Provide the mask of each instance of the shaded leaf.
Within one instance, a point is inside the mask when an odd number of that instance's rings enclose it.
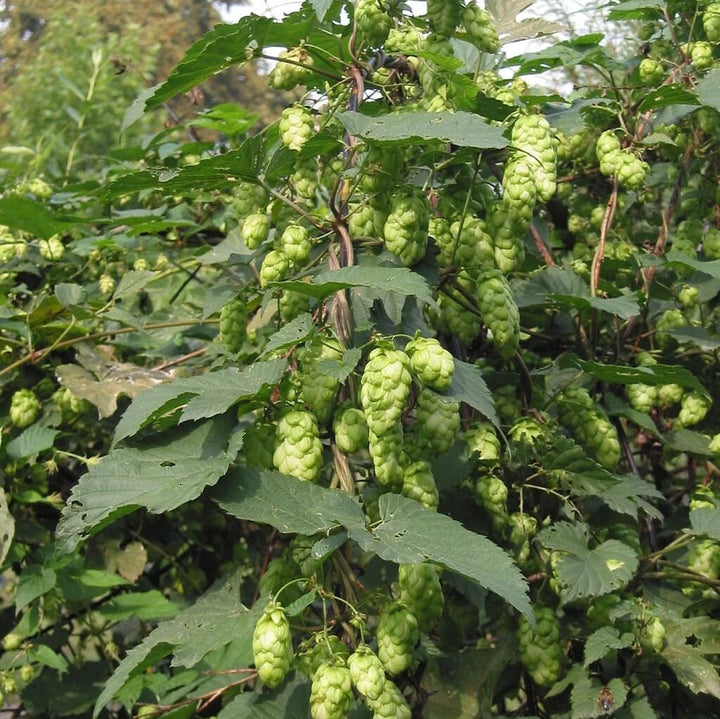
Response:
[[[708,507],[701,508],[690,511],[689,515],[691,528],[693,534],[706,536],[720,541],[720,512],[717,506],[713,509]]]
[[[709,106],[720,111],[720,68],[714,68],[708,72],[705,76],[694,88],[695,93],[703,105]]]
[[[268,354],[277,350],[293,346],[298,343],[308,338],[313,329],[313,321],[310,313],[303,313],[292,320],[271,336],[263,350],[263,355]]]
[[[213,489],[211,495],[226,512],[238,518],[268,524],[282,532],[310,535],[329,532],[340,527],[354,528],[364,532],[365,521],[363,512],[357,499],[337,489],[328,489],[273,471],[259,472],[244,468],[235,468]]]
[[[103,690],[95,703],[93,716],[97,717],[102,709],[130,679],[169,654],[174,653],[172,666],[191,667],[198,663],[206,654],[234,642],[250,646],[255,623],[264,608],[259,601],[250,612],[239,600],[239,580],[233,577],[217,585],[199,598],[194,604],[171,620],[162,623],[137,646],[130,650],[104,685]]]
[[[639,106],[639,110],[644,112],[649,110],[678,105],[688,105],[692,106],[701,104],[695,94],[677,85],[663,85],[663,86],[646,91],[642,101]]]
[[[132,435],[170,409],[185,405],[180,422],[215,416],[224,412],[236,402],[255,395],[263,386],[277,384],[287,363],[283,358],[263,362],[258,362],[244,369],[230,368],[194,377],[178,379],[142,392],[125,411],[116,428],[115,435],[116,443]]]
[[[49,671],[42,671],[38,677],[29,684],[23,693],[23,707],[34,716],[57,717],[85,715],[92,706],[97,697],[98,689],[107,680],[109,669],[107,661],[86,661],[79,665],[72,664],[64,675]]]
[[[597,630],[587,637],[584,648],[584,666],[587,668],[593,663],[603,658],[612,650],[622,649],[631,646],[634,641],[634,635],[631,633],[626,633],[621,636],[618,630],[613,627],[606,626]]]
[[[601,596],[624,586],[632,577],[638,565],[638,555],[627,545],[617,540],[608,540],[591,550],[589,545],[590,534],[587,525],[580,523],[559,522],[545,529],[538,534],[539,541],[547,548],[565,553],[556,566],[558,578],[562,586],[562,599],[565,604],[579,598]]]
[[[63,232],[71,226],[73,222],[60,219],[55,215],[43,204],[34,200],[10,194],[0,199],[0,215],[3,224],[15,229],[24,231],[35,237],[48,239],[52,236]]]
[[[668,333],[680,343],[687,343],[694,344],[702,350],[708,352],[712,352],[720,348],[720,335],[709,332],[705,327],[688,326],[669,330]]]
[[[664,9],[666,4],[665,0],[624,0],[610,10],[607,19],[614,20],[643,19],[649,14],[656,15]]]
[[[238,695],[228,702],[218,714],[216,719],[236,719],[241,716],[250,719],[307,719],[310,694],[310,681],[300,672],[292,671],[278,689],[269,693],[245,692]]]
[[[697,260],[678,252],[671,251],[666,256],[667,263],[674,267],[688,267],[720,280],[720,260],[706,261]]]
[[[0,488],[0,566],[2,566],[12,544],[15,533],[15,521],[9,510],[4,489]]]
[[[42,644],[33,644],[29,651],[29,659],[36,661],[45,666],[51,667],[61,674],[68,670],[69,665],[66,659],[61,655],[52,650],[49,646]]]
[[[601,490],[597,495],[610,509],[619,513],[637,517],[639,509],[643,511],[649,516],[661,519],[663,515],[661,511],[648,502],[644,498],[663,500],[663,494],[653,485],[634,475],[616,476],[617,482],[610,486]]]
[[[427,509],[414,500],[394,494],[385,494],[380,497],[379,504],[380,523],[372,527],[371,534],[365,531],[360,537],[352,528],[348,528],[350,537],[354,539],[367,551],[373,551],[384,559],[398,563],[414,563],[430,561],[440,564],[473,580],[482,586],[496,593],[528,617],[532,613],[527,594],[528,589],[525,579],[511,558],[505,551],[485,537],[465,529],[461,524],[447,516]]]
[[[705,456],[714,456],[714,454],[710,449],[710,441],[708,437],[701,433],[686,429],[680,429],[663,435],[662,439],[668,448],[680,452],[685,452]]]
[[[233,418],[221,417],[177,431],[173,441],[154,444],[147,443],[140,448],[123,448],[113,450],[83,475],[73,489],[62,514],[57,530],[58,548],[60,552],[69,553],[82,541],[112,521],[143,506],[153,513],[166,512],[196,498],[206,486],[213,484],[224,474],[232,458],[225,452],[234,422]]]
[[[460,147],[489,148],[501,148],[507,146],[508,140],[502,135],[502,128],[488,124],[481,116],[466,112],[440,112],[436,113],[418,112],[404,112],[400,114],[390,114],[377,117],[370,117],[354,111],[339,112],[337,117],[350,134],[375,141],[402,142],[409,144],[422,144],[428,141],[439,140],[452,143]]]
[[[495,408],[493,397],[483,377],[481,368],[455,359],[455,367],[452,384],[449,390],[439,397],[466,403],[480,412],[499,429],[500,423]]]
[[[8,456],[14,459],[21,459],[30,457],[53,447],[54,441],[59,431],[43,427],[34,424],[23,431],[19,436],[8,442],[6,449]]]
[[[20,612],[23,608],[36,599],[52,589],[57,584],[57,576],[55,570],[51,568],[38,565],[32,565],[23,569],[18,581],[18,585],[15,595],[15,603],[16,611]]]
[[[662,656],[671,666],[678,680],[695,694],[706,693],[720,699],[720,678],[713,664],[702,656],[696,648],[686,643],[681,644],[669,644],[662,650]]]
[[[141,621],[148,621],[166,619],[178,615],[179,607],[168,599],[158,590],[151,590],[146,592],[134,592],[119,595],[102,604],[98,610],[104,617],[111,621],[120,621],[134,616]]]

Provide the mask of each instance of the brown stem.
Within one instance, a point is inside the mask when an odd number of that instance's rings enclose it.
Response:
[[[604,259],[604,252],[610,227],[612,223],[617,205],[618,195],[618,185],[617,178],[614,178],[612,191],[607,203],[605,212],[600,229],[600,239],[593,258],[591,268],[590,286],[591,296],[596,298],[602,263]]]
[[[555,266],[556,264],[553,258],[550,250],[545,243],[540,233],[534,224],[530,223],[529,230],[532,236],[536,246],[546,264],[549,266]]]

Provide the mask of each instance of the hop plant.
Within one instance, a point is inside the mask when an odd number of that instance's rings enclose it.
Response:
[[[254,662],[259,675],[263,682],[273,688],[279,686],[285,678],[290,668],[293,655],[291,633],[289,623],[283,606],[276,602],[270,602],[255,627],[253,635],[252,645]]]
[[[436,510],[439,500],[439,496],[431,466],[427,461],[421,460],[411,464],[405,469],[402,487],[402,495],[409,498],[414,499],[428,509]]]
[[[702,23],[707,39],[712,43],[720,42],[720,3],[716,2],[712,2],[706,7],[702,15]]]
[[[247,305],[243,297],[237,297],[224,304],[220,312],[219,327],[219,336],[220,340],[227,350],[232,353],[236,353],[241,349],[247,334]]]
[[[452,261],[455,266],[470,269],[492,267],[494,263],[494,254],[493,241],[485,221],[475,216],[468,216],[462,223],[458,220],[452,223],[450,229],[452,238],[459,237],[455,249],[455,253]]]
[[[514,154],[505,166],[502,180],[503,192],[503,203],[510,221],[515,228],[525,230],[532,219],[537,197],[537,190],[533,175],[534,165],[524,157]]]
[[[299,151],[302,147],[312,136],[314,132],[314,123],[313,116],[309,109],[301,105],[294,105],[283,109],[279,123],[280,134],[283,144],[291,150]]]
[[[373,47],[379,47],[385,42],[393,25],[393,18],[383,9],[387,6],[379,0],[356,0],[355,7],[355,21],[357,25],[358,32],[364,43]]]
[[[319,478],[323,465],[322,458],[322,445],[319,439],[319,431],[316,417],[312,412],[301,410],[290,410],[278,422],[276,429],[276,447],[273,457],[273,462],[276,469],[281,472],[307,481],[314,482]]]
[[[360,644],[347,660],[347,665],[351,676],[352,682],[359,694],[371,701],[379,700],[385,689],[386,679],[384,666],[378,657],[367,644]]]
[[[326,663],[337,663],[341,665],[350,657],[350,651],[347,645],[337,636],[323,632],[318,632],[300,645],[295,661],[296,668],[305,675],[312,679],[320,666]]]
[[[710,260],[715,260],[720,259],[720,231],[716,228],[710,228],[703,237],[703,243],[702,245],[705,256]]]
[[[394,601],[387,605],[381,615],[378,623],[376,635],[378,647],[378,655],[386,671],[393,676],[400,674],[411,666],[414,648],[419,638],[419,632],[417,619],[403,602]]]
[[[291,90],[300,85],[304,84],[311,73],[314,62],[312,57],[304,47],[295,47],[280,53],[277,63],[270,72],[268,79],[269,86],[275,89]]]
[[[491,334],[491,339],[501,356],[507,359],[513,356],[518,348],[520,336],[519,312],[508,283],[500,270],[486,270],[480,277],[477,286],[476,294],[479,309],[485,325]]]
[[[712,66],[714,61],[713,56],[713,50],[710,43],[702,41],[698,41],[693,44],[691,52],[691,59],[697,70],[703,70]]]
[[[495,526],[500,527],[506,524],[508,516],[507,505],[508,491],[507,486],[501,478],[491,472],[486,474],[480,474],[475,481],[474,488],[474,492],[476,500],[490,516]]]
[[[40,401],[32,390],[28,389],[20,389],[13,394],[9,411],[9,415],[12,422],[18,429],[23,429],[34,423],[41,407]]]
[[[342,344],[336,339],[329,335],[320,335],[315,338],[300,355],[301,370],[300,375],[302,387],[300,397],[308,406],[313,408],[314,413],[320,425],[324,425],[328,423],[333,413],[335,398],[341,382],[331,374],[323,371],[321,363],[325,360],[333,360],[338,361],[342,359],[344,351]]]
[[[310,696],[310,711],[313,719],[345,719],[353,699],[351,672],[344,664],[327,662],[320,665],[313,675]]]
[[[404,351],[379,347],[371,351],[361,379],[361,402],[368,426],[370,431],[378,436],[392,430],[404,411],[411,387],[410,360]]]
[[[411,719],[412,713],[407,701],[398,687],[392,680],[386,679],[383,691],[377,700],[366,699],[368,706],[373,712],[373,719]]]
[[[280,241],[282,252],[288,259],[292,265],[297,266],[301,265],[309,259],[312,243],[307,229],[300,225],[294,224],[289,224],[282,233]]]
[[[688,320],[680,309],[671,309],[664,312],[658,319],[655,326],[657,343],[663,349],[671,347],[675,341],[669,331],[683,327],[688,324]]]
[[[398,580],[400,591],[400,601],[404,603],[417,620],[419,632],[427,633],[439,622],[443,612],[444,598],[437,568],[433,564],[425,562],[416,564],[399,564],[399,571]]]
[[[681,408],[676,423],[676,427],[688,427],[700,423],[706,416],[712,404],[712,400],[704,394],[698,391],[692,391],[683,395],[681,402]]]
[[[241,181],[236,184],[232,203],[233,209],[239,221],[243,221],[249,215],[253,213],[262,211],[266,207],[268,199],[266,191],[261,185],[246,181]]]
[[[114,278],[109,273],[105,273],[98,279],[98,288],[102,294],[107,296],[112,295],[115,289],[116,285]]]
[[[608,130],[601,133],[596,142],[595,149],[598,161],[602,162],[604,157],[610,154],[621,150],[621,143],[617,136],[613,130]]]
[[[477,459],[484,463],[499,461],[501,448],[499,439],[496,434],[494,427],[489,422],[476,422],[464,433],[463,438],[471,455],[477,453]]]
[[[506,274],[512,272],[523,262],[525,255],[524,243],[522,234],[511,220],[507,209],[501,206],[496,208],[492,214],[489,226],[489,231],[492,237],[495,264],[500,271]]]
[[[270,225],[268,216],[263,212],[255,212],[248,215],[243,222],[241,232],[242,239],[250,250],[256,249],[268,238]]]
[[[645,57],[640,62],[638,66],[638,72],[639,78],[642,84],[648,86],[655,86],[662,82],[665,74],[662,64],[653,58]]]
[[[427,7],[427,12],[428,20],[431,30],[439,36],[450,37],[454,32],[460,21],[462,7],[460,0],[428,0]]]
[[[466,6],[462,12],[461,18],[462,24],[469,36],[471,41],[483,52],[492,53],[498,52],[500,45],[498,33],[490,15],[487,11],[480,8],[475,1],[471,1]]]
[[[46,260],[50,262],[58,261],[64,255],[65,249],[64,245],[59,236],[55,235],[46,240],[44,239],[39,241],[39,251],[41,256]]]
[[[440,343],[437,339],[418,336],[406,344],[405,351],[410,359],[411,368],[416,377],[425,385],[440,392],[447,391],[451,387],[454,370],[454,360],[452,356]]]
[[[376,478],[380,484],[399,489],[403,486],[404,472],[402,455],[403,451],[403,433],[401,421],[397,420],[391,427],[380,434],[376,434],[369,425],[368,434],[368,449],[372,460]]]
[[[415,421],[407,438],[413,447],[407,450],[415,457],[413,450],[418,453],[417,459],[429,459],[447,452],[452,446],[458,434],[460,427],[460,420],[459,403],[454,401],[447,401],[430,389],[422,388],[418,394],[415,404]]]
[[[642,187],[649,169],[649,165],[631,152],[619,151],[615,157],[613,172],[609,174],[614,174],[617,178],[618,183],[622,186],[631,189],[638,189]],[[603,167],[601,163],[601,172],[603,171]]]
[[[278,250],[271,250],[264,258],[259,271],[260,283],[261,288],[266,289],[270,283],[281,281],[286,278],[290,270],[290,261],[286,255]]]
[[[523,615],[520,619],[520,625],[518,631],[520,658],[524,667],[535,683],[543,687],[549,687],[556,683],[561,676],[562,666],[562,649],[560,643],[560,624],[553,610],[547,607],[536,607],[534,611],[536,622],[535,631]]]
[[[427,203],[422,197],[406,193],[401,193],[392,198],[390,211],[383,229],[385,245],[388,250],[399,257],[405,266],[411,266],[424,257],[427,246],[429,219],[429,211]]]
[[[364,415],[360,409],[353,407],[346,407],[335,413],[333,421],[333,432],[335,436],[335,443],[341,451],[350,454],[354,453],[368,446],[368,427]]]
[[[512,127],[511,142],[515,150],[513,156],[529,164],[533,181],[535,185],[537,199],[542,202],[546,202],[555,194],[556,186],[556,166],[557,160],[556,141],[549,123],[543,115],[535,114],[519,115]]]
[[[275,425],[267,422],[257,421],[245,430],[243,441],[243,452],[247,466],[252,468],[261,469],[273,469],[273,457],[275,446],[275,438],[276,430]]]
[[[636,410],[642,412],[650,412],[658,400],[658,390],[657,386],[642,384],[627,385],[626,394],[631,407]]]

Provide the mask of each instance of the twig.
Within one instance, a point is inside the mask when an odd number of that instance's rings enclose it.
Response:
[[[533,223],[530,223],[529,230],[538,249],[545,262],[548,266],[555,266],[556,264],[549,249],[545,243],[540,233]]]

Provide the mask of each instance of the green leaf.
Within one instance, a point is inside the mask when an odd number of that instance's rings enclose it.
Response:
[[[572,715],[573,719],[591,719],[608,715],[608,711],[604,708],[599,700],[603,685],[596,679],[586,675],[575,680],[571,694]],[[611,711],[621,708],[627,699],[627,688],[620,678],[613,678],[607,683],[606,688],[612,698],[612,704]]]
[[[172,617],[178,614],[179,607],[168,599],[158,590],[154,589],[146,592],[134,592],[119,595],[102,604],[98,610],[101,615],[111,621],[120,621],[134,616],[141,621],[155,621]]]
[[[701,433],[686,429],[679,429],[664,435],[661,438],[667,447],[678,452],[685,452],[702,456],[712,457],[714,454],[710,449],[710,441],[708,437]]]
[[[6,447],[7,454],[13,459],[21,459],[30,457],[53,447],[54,441],[59,431],[43,427],[34,424],[26,429],[17,437],[9,442]]]
[[[608,19],[615,20],[644,19],[649,13],[653,16],[664,9],[666,4],[664,0],[624,0],[612,8],[608,14]]]
[[[502,134],[502,128],[488,124],[481,116],[466,112],[408,112],[371,117],[352,111],[338,113],[337,117],[350,134],[380,142],[403,142],[407,144],[423,144],[429,141],[441,140],[461,147],[488,148],[502,148],[508,145],[508,141]]]
[[[708,507],[704,507],[690,511],[689,516],[692,533],[696,535],[703,535],[720,541],[720,512],[718,507],[712,509]]]
[[[214,484],[226,471],[232,458],[225,452],[235,418],[224,416],[176,431],[173,441],[146,443],[140,448],[125,448],[113,450],[82,476],[73,489],[64,509],[57,530],[58,548],[61,553],[69,553],[82,541],[116,519],[141,507],[146,507],[150,512],[157,513],[169,511],[199,496],[206,486]]]
[[[130,679],[169,654],[173,652],[172,666],[192,667],[211,651],[221,648],[232,642],[250,646],[255,623],[264,608],[261,602],[257,602],[251,613],[239,600],[239,578],[233,577],[217,585],[202,596],[191,606],[173,619],[162,623],[137,646],[128,652],[104,687],[96,702],[93,717],[97,717],[102,709]]]
[[[689,343],[695,345],[705,352],[713,352],[720,348],[720,335],[709,332],[705,327],[689,326],[677,328],[667,332],[680,343]]]
[[[644,696],[630,701],[618,714],[618,719],[657,719],[658,716],[648,701]]]
[[[105,201],[144,190],[161,189],[168,194],[211,190],[225,188],[231,178],[256,181],[260,172],[264,155],[264,141],[262,137],[254,136],[244,141],[238,149],[203,159],[195,165],[189,165],[179,169],[160,168],[129,173],[104,185],[102,197]]]
[[[80,305],[86,301],[87,294],[85,288],[75,283],[71,283],[61,282],[56,285],[54,289],[55,295],[62,306],[67,308]]]
[[[521,40],[530,39],[554,33],[565,29],[563,25],[551,21],[543,17],[524,17],[518,20],[518,15],[528,8],[535,4],[536,0],[486,0],[485,7],[491,15],[497,30],[504,44]]]
[[[584,666],[587,668],[593,663],[603,658],[612,650],[622,649],[631,646],[634,641],[634,635],[631,633],[626,633],[621,636],[618,630],[613,627],[606,626],[597,630],[587,637],[584,649]]]
[[[674,383],[686,388],[696,390],[709,397],[708,392],[693,373],[684,367],[673,365],[656,364],[651,366],[633,367],[622,365],[612,365],[578,359],[574,359],[570,364],[579,367],[586,373],[591,375],[604,382],[622,384],[645,384],[653,386],[657,386]]]
[[[318,21],[322,22],[323,21],[328,10],[331,7],[333,0],[311,0],[312,7],[315,11]]]
[[[33,644],[29,651],[29,659],[37,662],[54,669],[61,674],[67,671],[69,666],[67,660],[61,655],[52,650],[50,647],[44,644]]]
[[[249,719],[303,719],[307,718],[310,695],[310,682],[300,672],[292,671],[280,687],[274,691],[262,693],[252,692],[243,692],[234,697],[217,715],[217,719],[237,719],[241,717]]]
[[[720,678],[713,664],[702,656],[696,648],[687,643],[679,644],[672,643],[665,647],[662,652],[662,656],[670,665],[678,680],[695,694],[702,693],[709,694],[720,700]]]
[[[71,664],[67,673],[62,675],[51,671],[43,671],[23,692],[23,706],[33,716],[57,717],[80,716],[87,716],[87,712],[93,705],[98,693],[98,689],[107,680],[109,669],[107,662],[88,660],[79,665]]]
[[[350,495],[337,489],[328,489],[273,471],[258,471],[242,468],[235,468],[212,490],[211,495],[226,512],[240,519],[269,524],[284,533],[295,533],[309,535],[328,532],[341,527],[353,528],[364,531],[365,518],[358,500]]]
[[[313,282],[291,281],[274,283],[275,286],[320,299],[327,297],[338,291],[355,287],[365,287],[390,292],[404,296],[414,296],[420,301],[433,306],[435,305],[429,285],[421,275],[407,268],[395,267],[370,267],[357,265],[336,270],[322,272],[313,278]]]
[[[271,353],[279,349],[284,349],[295,345],[309,337],[313,329],[313,323],[312,316],[308,313],[303,313],[292,320],[271,336],[263,350],[263,355]]]
[[[56,585],[57,579],[56,572],[51,568],[38,565],[31,565],[23,570],[19,577],[17,589],[15,595],[15,601],[16,611],[19,612],[26,606],[36,599],[52,589]]]
[[[194,377],[180,379],[145,390],[129,406],[118,423],[115,433],[115,444],[134,434],[171,408],[175,408],[183,404],[185,408],[180,418],[180,422],[215,416],[224,412],[236,402],[253,396],[266,386],[276,384],[280,379],[287,363],[283,358],[262,362],[258,362],[242,370],[231,368]]]
[[[493,397],[483,378],[482,371],[480,367],[455,359],[455,367],[452,384],[449,390],[440,397],[450,400],[461,401],[478,410],[493,424],[499,428],[500,424],[495,408]]]
[[[704,261],[694,259],[678,252],[671,251],[666,256],[667,263],[673,267],[685,267],[693,269],[720,280],[720,260]]]
[[[679,105],[690,105],[688,106],[701,105],[695,94],[685,89],[678,85],[663,85],[663,86],[646,91],[639,107],[640,111],[645,112],[649,110]]]
[[[2,566],[12,544],[15,533],[15,521],[9,510],[4,489],[0,488],[0,567]]]
[[[45,205],[33,200],[15,195],[8,195],[0,199],[0,215],[3,224],[18,230],[22,230],[35,237],[48,239],[52,236],[63,232],[74,223],[59,218],[48,209]]]
[[[648,482],[634,475],[615,476],[618,481],[614,484],[598,492],[597,496],[613,511],[635,517],[641,509],[649,516],[662,519],[662,512],[648,502],[644,498],[663,500],[663,494]]]
[[[465,529],[460,523],[445,515],[427,509],[414,500],[394,494],[385,494],[380,497],[379,504],[380,523],[372,527],[370,535],[367,531],[358,536],[356,531],[348,527],[349,536],[359,543],[364,550],[374,552],[384,559],[398,563],[435,562],[472,580],[500,596],[528,617],[532,612],[527,594],[528,588],[525,579],[511,558],[505,551],[485,537]]]
[[[627,545],[617,540],[608,540],[593,549],[589,548],[589,528],[581,523],[559,522],[543,530],[538,536],[539,541],[549,549],[566,553],[558,563],[556,568],[562,587],[562,599],[565,604],[580,598],[602,596],[624,586],[633,577],[638,565],[638,555]]]
[[[703,105],[709,106],[720,111],[720,68],[714,68],[708,72],[705,76],[694,88],[695,93]]]

